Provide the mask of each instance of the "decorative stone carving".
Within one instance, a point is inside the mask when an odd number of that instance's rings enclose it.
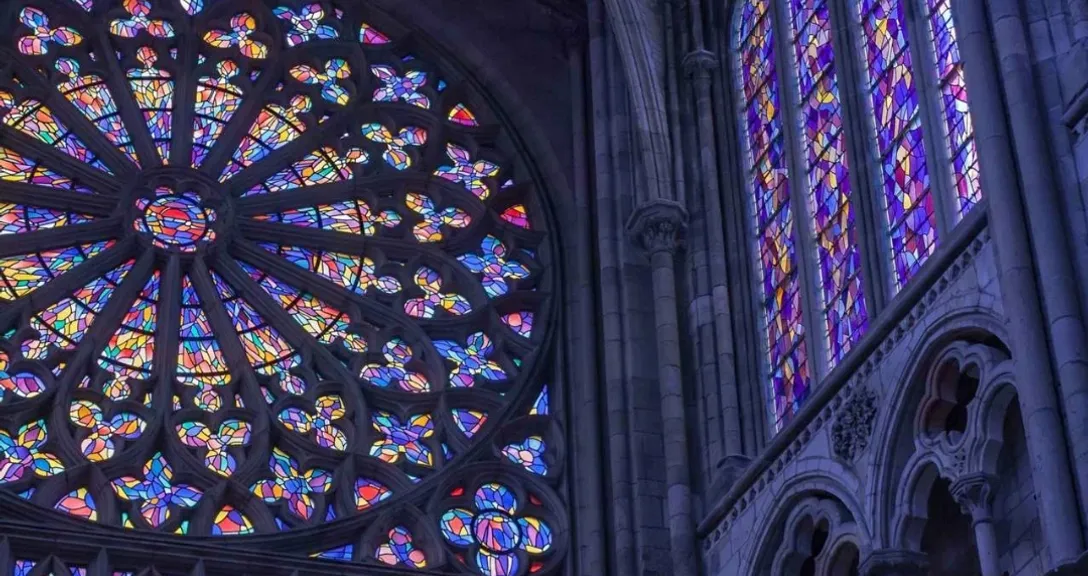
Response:
[[[960,506],[964,513],[969,514],[975,522],[991,520],[992,504],[996,490],[996,480],[993,476],[983,473],[974,473],[957,479],[951,483],[950,488],[951,495]]]
[[[682,64],[685,71],[689,76],[700,78],[709,78],[711,70],[718,66],[718,60],[714,53],[708,50],[701,48],[688,53],[683,59]]]
[[[686,230],[688,218],[688,212],[677,202],[665,199],[657,199],[645,203],[638,207],[632,214],[626,226],[629,233],[640,243],[642,248],[652,255],[657,252],[663,251],[672,253],[676,251],[682,243],[683,235]]]
[[[928,568],[927,554],[910,550],[898,549],[873,550],[861,563],[859,571],[862,576],[922,576],[927,574]]]
[[[839,411],[831,430],[832,442],[834,453],[844,460],[851,462],[868,447],[874,424],[877,411],[877,399],[874,393],[867,387],[861,387],[852,394]]]

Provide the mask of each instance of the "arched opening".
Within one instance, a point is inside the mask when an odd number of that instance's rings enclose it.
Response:
[[[921,548],[928,556],[930,564],[930,575],[935,576],[972,576],[981,575],[974,533],[970,518],[962,512],[950,493],[950,482],[943,478],[937,478],[934,482],[929,495],[927,505],[927,520],[923,534]]]
[[[836,549],[831,561],[828,566],[827,572],[828,576],[858,576],[860,573],[859,569],[860,563],[860,552],[857,546],[852,543],[847,543],[840,546]]]

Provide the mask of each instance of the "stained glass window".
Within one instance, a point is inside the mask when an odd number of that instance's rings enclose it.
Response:
[[[0,458],[0,497],[40,506],[44,524],[63,513],[112,530],[118,540],[127,529],[173,537],[229,538],[260,551],[262,535],[289,539],[298,557],[424,570],[514,576],[553,570],[564,563],[565,516],[552,480],[562,473],[557,415],[544,384],[551,370],[542,340],[550,331],[553,245],[535,183],[525,177],[509,188],[519,150],[500,150],[506,125],[487,123],[496,116],[473,106],[475,85],[450,83],[421,49],[407,55],[388,18],[359,2],[266,3],[268,9],[206,0],[41,0],[16,13],[0,38],[21,59],[19,76],[0,80],[0,234],[0,308]],[[28,555],[16,569],[42,571],[34,562],[55,562],[54,573],[85,574],[86,567]],[[446,534],[450,509],[473,515],[455,539]],[[340,523],[320,545],[299,530]],[[144,569],[125,564],[110,574],[138,574]]]
[[[790,179],[787,171],[780,85],[775,66],[775,34],[767,0],[749,0],[739,7],[738,67],[744,103],[742,114],[749,167],[747,181],[751,191],[762,312],[766,347],[770,370],[772,408],[776,426],[781,426],[795,413],[807,396],[810,384],[809,361],[801,310],[801,284],[797,261],[798,255],[794,215],[790,200]]]
[[[843,117],[833,51],[828,0],[792,0],[790,16],[798,79],[801,129],[808,188],[808,201],[815,238],[819,282],[830,363],[838,362],[866,330],[868,317],[861,277],[861,263],[846,151],[846,135],[843,130]]]
[[[947,221],[957,221],[981,199],[972,124],[966,101],[966,87],[948,0],[861,0],[857,5],[855,31],[860,39],[864,86],[863,108],[856,112],[843,106],[837,63],[859,55],[836,53],[836,42],[846,42],[845,26],[833,21],[829,0],[749,0],[738,7],[735,43],[738,86],[743,105],[741,116],[757,251],[757,258],[775,424],[779,426],[804,402],[813,368],[808,352],[826,353],[826,368],[831,369],[851,350],[868,327],[870,312],[865,292],[866,285],[898,292],[937,246],[939,210],[949,211]],[[916,1],[924,18],[930,54],[911,47],[906,15],[909,2]],[[857,205],[865,205],[883,216],[885,233],[879,243],[861,236]],[[941,144],[951,167],[949,190],[940,189],[927,159],[927,147]],[[868,185],[870,165],[849,161],[852,150],[875,148],[879,184]],[[863,269],[863,250],[890,254],[889,282],[881,269]],[[847,129],[847,113],[867,115],[874,134],[855,133]],[[921,64],[935,62],[937,83],[930,99],[922,85],[928,81]],[[805,337],[804,320],[822,323],[819,341]],[[931,106],[940,122],[930,127],[925,112]],[[774,39],[777,30],[788,30],[788,42]],[[778,50],[788,50],[790,57],[782,59]],[[788,63],[788,69],[779,69],[778,62]]]

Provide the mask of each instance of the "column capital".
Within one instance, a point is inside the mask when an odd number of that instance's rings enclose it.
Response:
[[[688,214],[681,204],[672,200],[656,199],[644,203],[634,210],[626,225],[627,231],[642,248],[651,254],[662,251],[674,253],[682,243],[683,235],[687,228]]]
[[[859,573],[863,576],[923,576],[927,573],[929,566],[927,555],[923,553],[904,549],[883,549],[870,551],[861,564]]]
[[[992,521],[992,504],[997,488],[996,478],[991,475],[983,473],[972,473],[964,476],[953,481],[949,488],[952,497],[961,507],[965,514],[969,514],[974,522]]]
[[[698,78],[709,78],[711,72],[718,64],[718,59],[714,53],[703,48],[699,48],[685,55],[682,61],[683,68],[688,75]]]

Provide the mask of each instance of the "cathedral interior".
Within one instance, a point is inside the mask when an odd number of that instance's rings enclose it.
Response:
[[[1088,0],[1,0],[0,5],[0,576],[1041,576],[1088,576]]]

